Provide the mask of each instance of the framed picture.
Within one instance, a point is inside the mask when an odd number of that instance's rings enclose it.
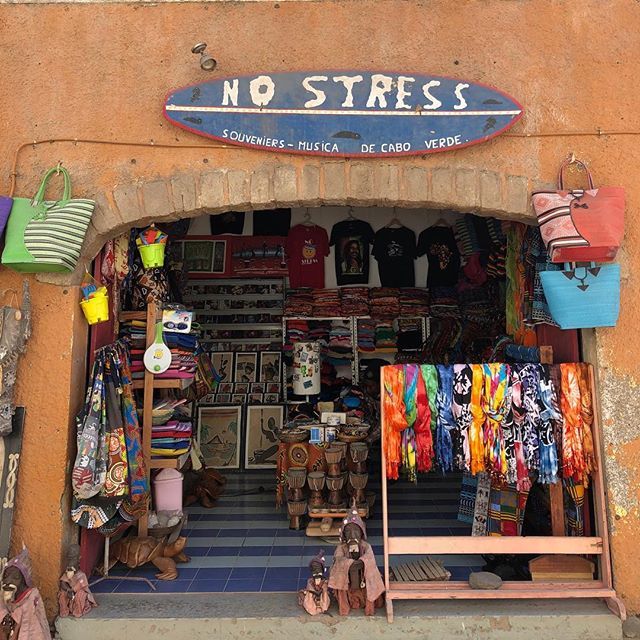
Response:
[[[254,468],[259,469],[268,469],[276,467],[278,447],[278,432],[282,427],[284,411],[283,405],[249,405],[246,412],[245,464],[246,469]]]
[[[184,252],[185,269],[188,272],[203,273],[211,273],[213,270],[214,248],[214,242],[199,240],[184,240]]]
[[[249,383],[237,383],[235,384],[234,385],[234,393],[237,394],[245,394],[249,393]]]
[[[225,393],[223,394],[217,394],[215,397],[215,403],[218,404],[223,404],[230,403],[231,401],[231,394]]]
[[[261,404],[263,401],[263,394],[261,393],[250,393],[248,397],[248,402],[251,404]]]
[[[266,393],[271,393],[280,394],[281,390],[281,385],[278,383],[266,383]]]
[[[237,352],[235,355],[235,383],[251,383],[256,382],[257,372],[257,352]]]
[[[245,403],[247,398],[246,394],[235,394],[231,395],[231,402],[234,404],[243,404]]]
[[[280,382],[281,374],[282,353],[274,351],[264,351],[260,353],[260,382]]]
[[[223,240],[217,240],[213,242],[213,256],[211,273],[225,273],[226,261],[226,253],[227,243]]]
[[[240,469],[240,442],[242,419],[242,408],[233,406],[201,406],[198,410],[198,440],[206,466],[210,466],[219,469]]]
[[[264,393],[265,391],[265,384],[263,383],[252,383],[251,386],[251,393]]]
[[[218,393],[229,394],[233,392],[233,383],[227,382],[223,383],[220,383],[217,389]]]
[[[231,382],[233,379],[233,352],[210,352],[210,358],[213,366],[219,377],[219,383]],[[220,391],[226,393],[230,393],[232,390],[226,391]]]
[[[264,402],[269,403],[275,403],[279,402],[280,398],[280,394],[278,393],[265,393],[263,397]]]

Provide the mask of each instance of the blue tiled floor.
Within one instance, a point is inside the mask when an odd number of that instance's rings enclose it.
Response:
[[[275,510],[275,489],[257,493],[252,490],[261,485],[266,488],[273,486],[273,475],[270,471],[229,475],[225,492],[211,511],[197,506],[188,509],[189,520],[184,532],[188,537],[186,552],[191,559],[188,565],[178,565],[179,577],[174,581],[157,581],[156,570],[151,564],[131,572],[121,566],[113,569],[115,579],[102,582],[93,588],[98,593],[114,592],[125,593],[151,592],[151,588],[145,583],[125,580],[123,576],[143,576],[150,579],[158,592],[168,593],[219,592],[291,592],[305,586],[308,575],[308,563],[323,546],[329,559],[332,553],[330,543],[307,537],[304,531],[289,531],[286,510]],[[416,486],[401,482],[391,484],[389,488],[390,517],[389,526],[392,535],[470,535],[469,527],[457,521],[459,478],[430,476]],[[481,558],[465,556],[443,556],[439,558],[452,573],[452,579],[462,580],[484,563]],[[381,511],[378,504],[374,516],[367,521],[368,539],[382,565],[382,536]],[[406,562],[409,557],[395,557],[391,561]]]

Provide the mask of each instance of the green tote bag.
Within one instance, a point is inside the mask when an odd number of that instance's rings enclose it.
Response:
[[[69,272],[73,271],[79,259],[82,245],[95,207],[95,201],[87,199],[72,199],[70,178],[66,169],[59,167],[47,171],[34,198],[15,198],[7,226],[5,247],[1,259],[2,264],[16,271],[23,272]],[[54,173],[62,173],[64,181],[64,188],[62,199],[57,201],[45,201],[44,197],[48,181]]]

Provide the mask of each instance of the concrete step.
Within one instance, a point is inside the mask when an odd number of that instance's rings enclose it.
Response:
[[[271,640],[440,640],[622,640],[622,623],[599,600],[493,601],[403,601],[394,603],[395,621],[389,626],[383,608],[374,617],[366,618],[360,610],[345,618],[339,617],[334,605],[329,613],[318,617],[307,616],[297,605],[295,593],[284,593],[244,594],[99,594],[99,607],[83,619],[59,619],[56,624],[60,640],[151,640],[155,638],[166,640]]]

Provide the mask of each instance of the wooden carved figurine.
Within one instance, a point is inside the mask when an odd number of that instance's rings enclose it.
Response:
[[[311,615],[317,615],[326,612],[329,608],[330,604],[329,587],[328,581],[325,576],[325,563],[324,550],[321,550],[311,561],[309,565],[311,576],[307,582],[306,588],[298,591],[298,603]]]
[[[33,586],[32,580],[31,565],[26,547],[20,554],[7,563],[2,573],[1,585],[2,591],[2,601],[0,605],[0,639],[5,640],[51,640],[51,636],[42,599],[38,589]]]
[[[340,542],[336,548],[329,579],[329,587],[334,589],[338,602],[340,615],[348,615],[351,609],[357,609],[364,608],[365,615],[374,615],[375,608],[383,606],[384,585],[371,546],[366,539],[366,528],[354,505],[349,514],[343,521],[343,525],[340,531]]]
[[[189,558],[183,552],[187,539],[186,537],[178,537],[173,543],[164,538],[131,536],[117,541],[111,547],[111,558],[114,565],[118,560],[132,569],[142,566],[148,562],[152,563],[161,571],[155,576],[161,580],[175,580],[178,576],[176,562],[188,562]]]
[[[59,610],[60,617],[81,617],[97,606],[97,604],[90,590],[87,578],[84,572],[79,570],[80,550],[79,545],[71,545],[68,554],[65,572],[63,574],[60,579],[60,586],[58,594]]]

